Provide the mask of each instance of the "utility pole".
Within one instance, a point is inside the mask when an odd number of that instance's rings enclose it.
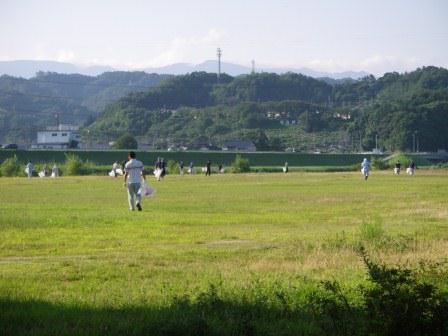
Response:
[[[252,70],[251,73],[254,74],[255,74],[255,60],[252,60],[251,62],[252,66]]]
[[[414,131],[413,134],[413,153],[417,152],[416,151],[416,140],[415,142],[416,138],[415,140],[416,135],[416,131]]]
[[[376,133],[375,138],[376,145],[375,146],[377,154],[378,152],[378,133],[377,135]]]
[[[416,151],[419,152],[419,143],[418,132],[415,133],[417,133],[416,136]]]
[[[221,72],[221,60],[222,52],[221,48],[219,48],[217,49],[218,65],[218,72],[217,76],[218,84],[219,84]]]

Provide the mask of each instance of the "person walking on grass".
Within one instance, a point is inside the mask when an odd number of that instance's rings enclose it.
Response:
[[[136,159],[136,155],[135,152],[131,151],[128,156],[129,161],[125,164],[124,186],[127,188],[128,196],[129,207],[131,211],[135,211],[135,207],[139,210],[137,211],[142,211],[141,200],[141,195],[139,192],[141,185],[141,178],[146,182],[146,177],[144,173],[144,167],[142,162]]]
[[[361,164],[361,171],[363,175],[365,180],[367,180],[369,175],[369,163],[367,159],[368,158],[364,158],[364,159]]]
[[[407,172],[407,174],[411,176],[414,175],[415,168],[415,164],[413,160],[411,160],[408,165]]]
[[[25,169],[25,173],[27,174],[28,178],[32,178],[33,169],[33,165],[31,161],[28,161],[28,162]]]
[[[53,165],[51,177],[54,178],[59,177],[59,169],[56,163]]]
[[[283,168],[283,171],[285,174],[288,173],[289,169],[288,164],[288,162],[285,162],[285,164]]]
[[[211,174],[211,162],[209,159],[206,164],[206,171],[205,175],[208,176],[212,175]]]
[[[400,161],[397,161],[395,165],[394,171],[395,175],[399,175],[401,170],[401,165]]]
[[[183,161],[180,161],[179,165],[180,171],[180,175],[184,175],[184,165]]]

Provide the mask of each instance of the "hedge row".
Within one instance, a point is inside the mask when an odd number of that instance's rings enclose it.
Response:
[[[365,154],[318,154],[258,152],[256,153],[239,153],[244,158],[249,159],[251,166],[282,166],[286,162],[291,166],[349,166],[361,162]],[[0,150],[0,163],[10,157],[16,155],[21,163],[25,163],[29,160],[36,162],[52,162],[61,163],[65,161],[65,153],[74,153],[84,161],[88,161],[100,165],[111,165],[114,161],[123,162],[127,157],[127,151],[67,151],[45,150]],[[145,163],[149,165],[156,161],[157,157],[162,157],[166,160],[183,161],[187,166],[191,161],[196,166],[203,166],[209,159],[214,164],[230,165],[235,160],[237,153],[231,152],[149,152],[137,151],[137,157]]]

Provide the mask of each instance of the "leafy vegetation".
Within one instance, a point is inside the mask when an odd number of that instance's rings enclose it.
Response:
[[[62,167],[62,172],[63,174],[71,176],[86,175],[90,174],[92,171],[92,164],[85,162],[78,156],[74,154],[66,154],[66,159]]]
[[[118,138],[114,146],[117,149],[136,149],[138,148],[138,144],[137,141],[131,134],[127,133]]]
[[[250,170],[250,165],[249,160],[244,158],[240,155],[236,155],[234,162],[232,164],[232,172],[236,173],[240,173],[249,172]]]
[[[448,117],[448,71],[442,68],[426,67],[410,73],[401,74],[391,73],[377,79],[371,76],[358,81],[349,81],[334,85],[301,75],[291,74],[280,75],[263,73],[233,78],[226,76],[218,86],[214,74],[198,73],[176,77],[145,93],[133,94],[106,108],[104,112],[87,130],[98,139],[104,137],[112,138],[123,132],[132,131],[143,141],[156,140],[155,146],[163,148],[173,145],[185,145],[194,148],[195,144],[207,142],[221,145],[228,139],[239,138],[251,140],[256,143],[258,150],[282,150],[287,147],[302,148],[306,150],[342,151],[372,149],[375,145],[375,138],[379,139],[379,147],[390,151],[399,150],[435,150],[448,147]],[[334,138],[329,145],[317,134],[328,132]],[[313,138],[305,135],[314,134]]]
[[[377,79],[371,76],[355,81],[330,82],[290,73],[281,75],[262,73],[233,77],[222,75],[218,85],[216,74],[200,72],[179,76],[165,76],[119,72],[107,73],[97,77],[40,73],[36,78],[27,80],[1,76],[0,84],[0,139],[32,139],[38,127],[55,124],[60,114],[63,122],[84,123],[83,138],[87,143],[116,141],[123,133],[132,133],[139,141],[163,150],[171,146],[185,146],[199,149],[203,144],[224,145],[226,141],[233,139],[251,140],[259,150],[273,150],[298,149],[302,151],[341,152],[370,150],[376,146],[376,139],[379,148],[390,151],[434,151],[440,148],[448,148],[448,69],[433,67],[425,67],[409,73],[388,73]]]
[[[35,77],[28,80],[4,75],[0,77],[0,141],[9,142],[29,143],[35,140],[37,131],[49,126],[54,126],[58,123],[75,124],[90,123],[107,105],[132,92],[145,90],[160,83],[171,76],[166,75],[148,74],[141,72],[110,72],[94,77],[75,74],[70,75],[44,72],[38,72]]]
[[[21,172],[21,165],[16,155],[13,156],[8,158],[3,161],[0,166],[0,176],[10,177],[14,176],[18,176]]]
[[[358,167],[365,155],[357,154],[314,154],[292,153],[241,153],[240,155],[250,160],[252,166],[283,166],[286,161],[290,166],[337,167],[349,166],[354,164]],[[110,165],[116,161],[121,162],[127,158],[128,152],[124,150],[100,151],[84,151],[80,150],[72,151],[36,150],[27,151],[23,150],[9,151],[4,151],[0,150],[0,162],[15,155],[23,165],[29,160],[36,162],[52,162],[63,163],[66,158],[65,154],[75,154],[85,161],[89,161],[101,165]],[[218,164],[231,165],[235,158],[235,153],[226,151],[208,152],[193,152],[153,151],[149,152],[143,151],[137,151],[137,157],[148,166],[156,162],[157,157],[161,157],[178,162],[182,161],[186,164],[193,161],[194,165],[200,165],[204,166],[209,159],[214,164]]]

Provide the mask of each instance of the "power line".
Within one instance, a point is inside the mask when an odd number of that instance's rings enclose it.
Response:
[[[42,95],[33,94],[29,93],[15,92],[11,92],[1,91],[0,89],[0,97],[1,95],[20,96],[27,96],[36,98],[55,99],[61,99],[70,100],[77,103],[77,99],[81,99],[81,97],[60,96]],[[117,99],[101,99],[102,101],[109,102],[115,102],[121,98],[123,98],[123,96],[119,97],[115,98]]]
[[[174,77],[174,75],[157,75],[160,76],[165,76],[168,78],[163,79],[159,82],[155,84],[141,85],[133,85],[135,84],[127,85],[107,84],[95,83],[75,82],[71,81],[69,82],[49,80],[33,79],[34,78],[29,79],[25,79],[13,77],[9,77],[3,78],[0,75],[0,80],[24,82],[28,84],[33,83],[31,84],[37,83],[65,85],[93,86],[99,87],[103,87],[110,88],[108,87],[127,88],[138,88],[147,89],[155,86],[159,84],[170,77]]]

